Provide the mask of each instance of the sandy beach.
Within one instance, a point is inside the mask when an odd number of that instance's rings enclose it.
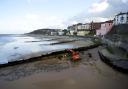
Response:
[[[86,51],[80,51],[80,54],[81,60],[74,62],[70,61],[66,56],[65,58],[65,53],[56,55],[51,55],[46,57],[42,57],[40,61],[38,61],[16,65],[8,67],[2,68],[0,70],[0,89],[127,89],[128,85],[127,86],[128,80],[128,76],[125,74],[116,71],[101,61],[98,55],[98,50],[102,49],[102,47],[98,47],[98,48],[91,49]],[[91,56],[88,55],[91,54]]]

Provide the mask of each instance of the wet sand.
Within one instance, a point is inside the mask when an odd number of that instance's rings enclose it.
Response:
[[[61,54],[55,55],[50,56],[41,58],[42,60],[34,62],[17,65],[3,68],[0,69],[0,89],[127,89],[128,87],[128,75],[126,74],[121,73],[117,71],[116,71],[109,66],[102,62],[99,57],[97,51],[101,49],[101,47],[97,48],[96,48],[85,51],[81,51],[80,54],[81,60],[77,62],[73,62],[67,59],[67,57],[65,57],[65,54]],[[91,57],[90,55],[91,53]]]

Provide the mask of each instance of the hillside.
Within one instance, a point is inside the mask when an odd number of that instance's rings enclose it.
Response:
[[[35,30],[27,34],[38,34],[49,35],[52,33],[50,32],[55,32],[59,30],[60,29],[39,29]]]

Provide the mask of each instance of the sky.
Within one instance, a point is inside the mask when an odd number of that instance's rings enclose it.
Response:
[[[18,34],[27,33],[37,29],[44,28],[56,28],[63,29],[70,25],[78,23],[84,23],[94,21],[104,21],[115,18],[114,17],[114,15],[118,14],[120,12],[127,12],[128,10],[128,0],[0,0],[0,34]]]

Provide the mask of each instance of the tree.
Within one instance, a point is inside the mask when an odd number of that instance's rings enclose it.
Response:
[[[65,36],[68,32],[68,31],[69,30],[65,29],[63,31]]]

